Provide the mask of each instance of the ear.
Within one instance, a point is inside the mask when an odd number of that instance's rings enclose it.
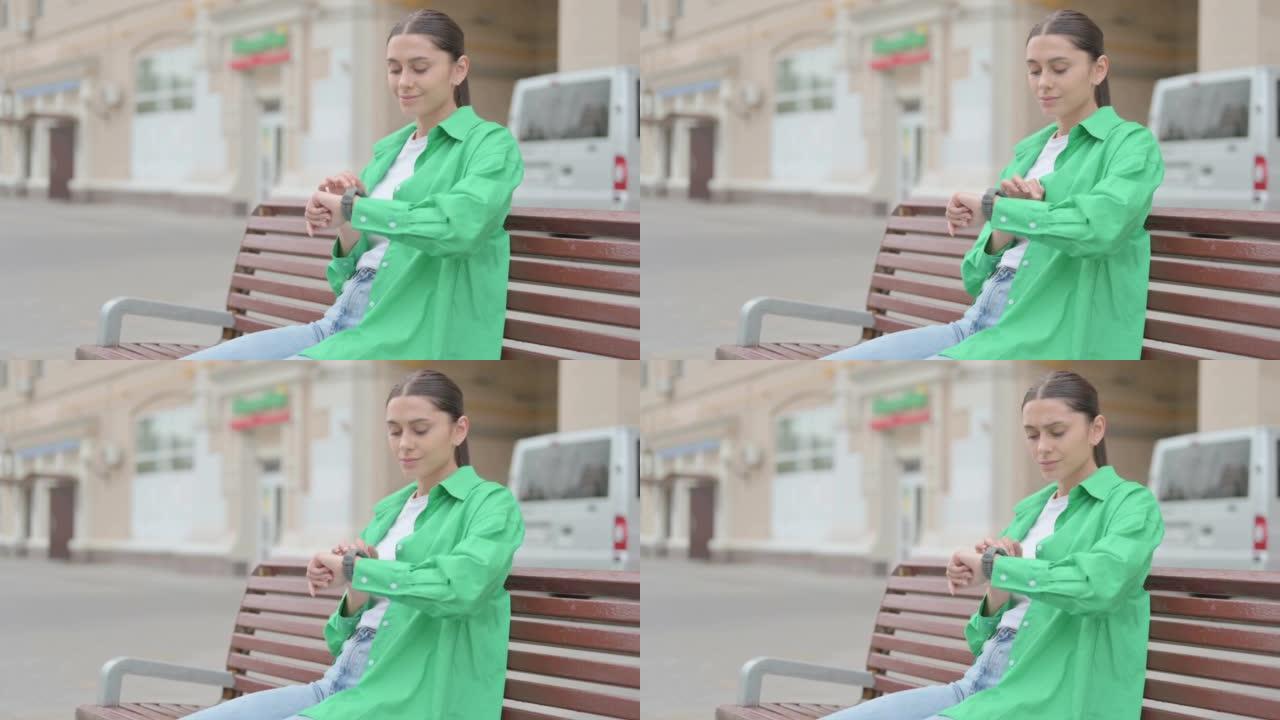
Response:
[[[469,418],[463,414],[455,424],[451,436],[452,443],[455,448],[462,444],[467,438],[469,431]]]
[[[451,83],[455,88],[462,83],[467,77],[469,72],[469,56],[464,54],[458,58],[457,62],[455,63],[451,72]]]
[[[1106,418],[1102,415],[1098,415],[1091,424],[1089,436],[1090,445],[1095,446],[1102,441],[1105,436],[1106,428]]]
[[[1109,75],[1109,57],[1104,54],[1099,57],[1093,68],[1091,81],[1094,86],[1100,85]]]

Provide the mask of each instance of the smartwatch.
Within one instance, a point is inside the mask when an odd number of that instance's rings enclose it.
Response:
[[[368,196],[355,185],[347,188],[342,197],[341,204],[342,215],[346,221],[350,221],[353,213],[353,205],[355,197],[366,197]]]
[[[368,554],[359,550],[349,550],[343,557],[343,572],[348,582],[353,581],[355,559],[358,557],[369,558]]]
[[[1008,553],[1001,547],[993,545],[987,548],[983,555],[981,564],[983,573],[986,579],[990,580],[992,576],[994,560],[996,555],[1008,556]]]
[[[982,199],[982,211],[986,220],[990,220],[993,214],[993,208],[996,197],[1006,197],[1002,190],[992,188],[985,193]]]

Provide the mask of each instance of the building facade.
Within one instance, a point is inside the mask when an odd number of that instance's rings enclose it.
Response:
[[[883,212],[907,197],[936,198],[988,186],[1011,158],[1015,142],[1047,124],[1028,87],[1023,55],[1028,30],[1051,10],[1069,7],[1085,12],[1103,28],[1112,65],[1110,80],[1113,103],[1122,116],[1146,123],[1154,81],[1161,77],[1238,64],[1262,64],[1276,53],[1258,36],[1241,46],[1233,41],[1239,27],[1274,26],[1264,3],[1223,0],[1135,0],[1128,2],[1033,0],[753,0],[649,0],[641,32],[641,67],[645,80],[642,190],[647,193],[733,201],[770,200],[833,210]]]
[[[800,563],[881,573],[907,557],[938,557],[1006,527],[1015,502],[1043,486],[1021,428],[1021,402],[1026,389],[1051,369],[1071,369],[1084,375],[1098,388],[1107,428],[1108,461],[1124,477],[1146,484],[1154,444],[1160,438],[1192,432],[1280,423],[1280,370],[1272,363],[1253,361],[1182,361],[1053,363],[1025,362],[910,363],[721,363],[648,362],[641,397],[643,515],[641,537],[643,552],[719,560]]]
[[[425,3],[400,0],[94,0],[3,0],[0,4],[0,194],[40,194],[69,199],[142,202],[243,213],[268,196],[306,197],[325,176],[365,166],[375,141],[412,120],[402,116],[386,78],[384,47],[389,28],[410,10],[428,5],[451,15],[466,33],[471,101],[480,116],[506,124],[514,84],[518,78],[595,64],[635,63],[638,46],[618,41],[637,22],[638,0],[480,0]],[[563,35],[585,15],[598,32]]]
[[[70,539],[61,555],[73,560],[158,562],[198,569],[240,572],[269,556],[305,556],[362,531],[377,500],[406,484],[387,443],[383,412],[390,386],[416,367],[439,368],[461,385],[472,426],[468,440],[474,468],[482,476],[505,484],[515,441],[519,438],[562,430],[637,423],[635,370],[622,362],[533,361],[408,363],[392,362],[276,363],[97,363],[9,361],[0,372],[0,553],[60,557],[59,534]]]

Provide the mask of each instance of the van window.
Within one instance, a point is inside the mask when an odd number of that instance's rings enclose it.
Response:
[[[1244,138],[1249,137],[1251,79],[1242,79],[1199,84],[1167,90],[1162,98],[1159,123],[1159,141],[1175,141]]]
[[[1159,501],[1236,498],[1248,497],[1249,486],[1250,439],[1204,443],[1168,450],[1162,458],[1159,482]]]
[[[611,79],[601,79],[566,83],[527,90],[522,97],[517,140],[521,142],[555,140],[601,138],[609,138]]]
[[[527,450],[522,457],[518,481],[520,501],[606,498],[609,494],[609,467],[611,439],[605,439],[571,443],[561,443]]]

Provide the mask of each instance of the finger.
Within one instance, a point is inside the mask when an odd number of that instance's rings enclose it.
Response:
[[[950,236],[954,237],[955,233],[955,226],[949,219],[947,224],[948,232]]]

